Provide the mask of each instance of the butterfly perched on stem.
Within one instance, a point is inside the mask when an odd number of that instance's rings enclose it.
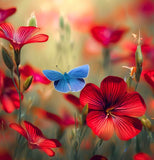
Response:
[[[66,93],[70,91],[75,92],[80,91],[85,85],[85,80],[82,78],[86,78],[88,76],[89,70],[89,66],[88,64],[86,65],[80,66],[75,68],[71,70],[67,73],[68,72],[64,72],[64,74],[61,73],[57,71],[53,70],[43,70],[43,73],[49,80],[54,81],[54,86],[56,90],[62,92]]]

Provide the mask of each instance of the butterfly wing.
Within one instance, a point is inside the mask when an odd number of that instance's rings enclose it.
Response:
[[[54,82],[54,86],[56,90],[61,92],[66,93],[70,91],[71,90],[69,84],[68,86],[68,81],[67,83],[66,79],[63,78],[63,79],[58,80]]]
[[[85,86],[85,82],[83,78],[72,78],[69,80],[69,84],[72,92],[76,92],[79,91]]]
[[[72,78],[86,78],[88,76],[89,70],[89,65],[88,64],[86,65],[80,66],[75,68],[68,72],[68,75]]]
[[[57,81],[64,78],[64,75],[61,73],[57,71],[51,70],[43,70],[43,74],[51,81]]]

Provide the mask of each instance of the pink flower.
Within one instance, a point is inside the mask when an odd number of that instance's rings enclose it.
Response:
[[[96,26],[91,29],[91,33],[95,40],[99,42],[105,47],[107,47],[112,44],[116,43],[121,39],[123,35],[127,30],[123,28],[114,29],[110,27],[104,26]]]
[[[60,142],[58,140],[54,139],[49,139],[44,136],[40,129],[35,126],[29,122],[25,121],[24,120],[22,126],[15,123],[11,123],[10,126],[11,128],[15,130],[27,139],[29,148],[32,149],[38,149],[45,152],[48,156],[53,156],[56,154],[50,149],[52,148],[56,148],[61,146]]]
[[[116,133],[118,137],[122,140],[128,140],[132,138],[138,134],[142,129],[142,125],[140,121],[140,120],[136,118],[145,114],[146,108],[143,98],[136,92],[132,92],[128,93],[127,90],[127,85],[122,78],[113,76],[107,76],[101,83],[100,88],[95,85],[91,83],[87,84],[81,92],[80,97],[80,101],[83,106],[87,104],[89,109],[88,114],[86,120],[87,124],[93,131],[93,132],[101,138],[105,140],[109,140],[112,136],[115,130]]]
[[[10,113],[14,111],[15,109],[19,109],[20,106],[18,93],[17,92],[14,86],[11,78],[5,76],[3,72],[0,69],[0,101],[2,105],[2,108],[5,112]],[[22,97],[23,99],[23,94]]]
[[[135,154],[133,158],[135,160],[152,160],[152,159],[148,154],[141,152],[136,154]]]
[[[10,8],[8,9],[0,9],[0,24],[3,22],[10,16],[16,12],[16,8]]]
[[[33,67],[29,64],[27,64],[21,67],[20,68],[20,73],[22,78],[25,79],[30,76],[33,76],[33,80],[32,83],[38,83],[49,84],[51,81],[48,80],[39,69]]]
[[[0,26],[0,37],[5,39],[9,41],[13,47],[15,51],[16,51],[20,52],[21,48],[26,44],[30,43],[45,42],[48,40],[48,35],[42,34],[33,35],[36,34],[39,30],[39,28],[38,27],[28,26],[22,26],[17,29],[17,31],[15,31],[14,26],[13,28],[12,24],[8,23],[2,23]]]

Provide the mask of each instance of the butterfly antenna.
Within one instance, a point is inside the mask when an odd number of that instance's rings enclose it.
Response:
[[[64,73],[58,66],[57,64],[56,67],[60,72]]]

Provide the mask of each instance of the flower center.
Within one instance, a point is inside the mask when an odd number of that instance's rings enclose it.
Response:
[[[106,112],[107,116],[112,115],[112,111],[114,108],[115,107],[110,107],[106,109]]]

